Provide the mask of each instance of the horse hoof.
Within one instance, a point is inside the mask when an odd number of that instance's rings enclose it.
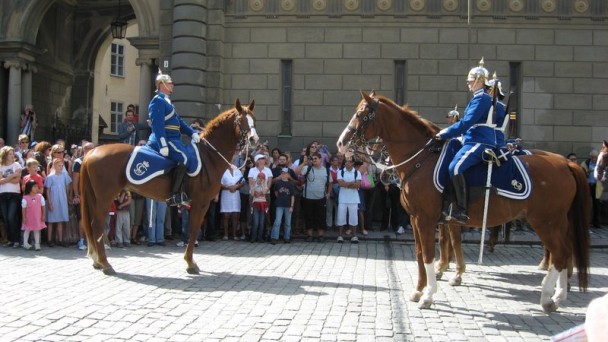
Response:
[[[94,269],[99,270],[101,270],[103,268],[101,264],[97,263],[93,263],[93,265],[92,265]]]
[[[462,278],[460,277],[455,277],[449,280],[449,285],[454,286],[460,286],[462,282]]]
[[[189,267],[187,269],[187,273],[190,274],[196,275],[200,274],[200,270],[198,266],[197,265],[193,265],[195,266]]]
[[[410,301],[415,302],[419,302],[422,295],[422,292],[420,291],[414,291],[410,296]]]
[[[440,271],[436,270],[436,280],[440,280],[441,279],[443,275],[443,271]]]
[[[106,275],[115,275],[116,273],[114,269],[110,266],[110,267],[103,269],[103,273]]]
[[[550,300],[550,301],[542,305],[543,309],[543,310],[545,313],[549,313],[557,311],[557,306],[553,300]]]
[[[432,299],[425,299],[420,301],[418,307],[420,309],[430,309],[433,302]]]

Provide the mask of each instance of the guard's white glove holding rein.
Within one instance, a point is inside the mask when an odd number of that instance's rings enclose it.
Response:
[[[193,133],[191,137],[193,142],[195,143],[199,143],[200,141],[200,137],[199,133],[195,133],[197,132]]]
[[[167,157],[169,156],[169,150],[167,146],[160,148],[160,150],[159,151],[162,156]]]
[[[435,139],[438,140],[444,140],[444,139],[441,135],[447,131],[448,130],[444,128],[435,135]]]

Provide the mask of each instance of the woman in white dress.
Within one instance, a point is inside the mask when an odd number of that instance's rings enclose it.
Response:
[[[221,181],[221,193],[220,212],[222,213],[222,217],[224,232],[223,240],[228,240],[228,223],[231,218],[232,221],[232,231],[234,240],[239,240],[237,233],[237,227],[241,206],[239,189],[244,185],[245,181],[240,170],[236,169],[228,168],[223,175]]]

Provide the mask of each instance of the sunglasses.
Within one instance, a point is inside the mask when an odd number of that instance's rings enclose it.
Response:
[[[59,153],[63,154],[65,152],[63,151],[56,151],[52,153]]]
[[[26,144],[29,142],[27,141],[21,141],[18,143],[23,144],[25,143]]]

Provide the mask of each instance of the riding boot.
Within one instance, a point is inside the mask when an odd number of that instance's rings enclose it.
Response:
[[[182,185],[183,180],[187,170],[185,165],[180,164],[173,170],[173,176],[172,180],[171,191],[172,195],[167,201],[170,206],[185,205],[189,205],[190,201],[186,193],[181,191]]]
[[[442,208],[440,220],[438,223],[443,224],[447,223],[449,215],[451,203],[455,201],[453,186],[452,182],[448,182],[445,187],[443,192],[442,201]]]
[[[465,177],[461,174],[453,176],[452,180],[453,188],[456,199],[456,203],[452,203],[450,207],[449,214],[446,218],[449,221],[454,221],[461,224],[466,224],[469,218],[467,215],[467,191]]]

